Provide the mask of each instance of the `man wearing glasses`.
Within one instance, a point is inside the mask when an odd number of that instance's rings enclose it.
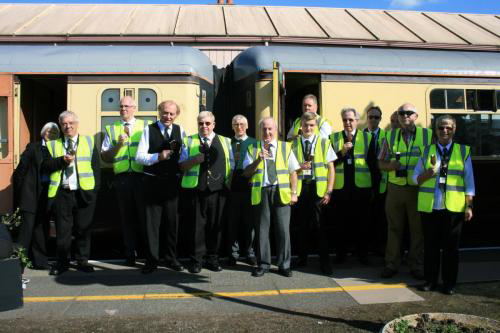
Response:
[[[388,182],[386,202],[386,211],[388,226],[387,243],[385,257],[385,266],[381,274],[382,278],[389,278],[397,274],[401,261],[401,246],[406,219],[408,220],[410,236],[410,248],[408,256],[408,263],[411,275],[417,279],[423,279],[423,234],[420,216],[417,210],[418,186],[413,179],[414,170],[420,156],[426,146],[431,144],[432,134],[430,130],[415,125],[418,115],[416,107],[408,102],[399,107],[398,112],[399,128],[390,131],[386,134],[383,145],[378,158],[380,169],[388,172]]]
[[[144,120],[136,119],[134,116],[136,109],[136,103],[129,95],[120,99],[120,115],[121,119],[110,125],[107,125],[105,129],[105,137],[101,149],[101,156],[104,162],[112,163],[114,175],[113,185],[118,205],[125,249],[125,265],[130,266],[135,266],[135,262],[137,246],[138,241],[137,236],[144,222],[144,209],[142,192],[139,191],[142,178],[143,166],[135,161],[135,157],[145,124]]]
[[[203,111],[198,114],[198,134],[188,136],[184,139],[179,160],[179,167],[184,173],[182,180],[182,188],[186,189],[188,205],[187,220],[193,222],[190,252],[191,264],[189,268],[189,273],[200,273],[204,257],[206,261],[206,268],[216,272],[223,271],[218,259],[221,233],[221,220],[232,171],[234,167],[234,161],[231,143],[231,139],[214,133],[215,118],[211,111]]]
[[[178,211],[178,203],[180,183],[180,171],[178,165],[181,143],[186,134],[181,126],[174,123],[181,110],[177,103],[171,100],[161,102],[158,108],[159,121],[145,127],[139,145],[136,157],[137,162],[144,165],[144,172],[143,191],[145,203],[146,221],[144,231],[147,244],[146,263],[142,270],[142,274],[150,274],[157,268],[160,252],[159,247],[162,242],[165,246],[165,266],[176,271],[182,271],[183,267],[177,259]]]

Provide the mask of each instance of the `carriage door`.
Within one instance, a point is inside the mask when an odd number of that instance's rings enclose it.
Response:
[[[13,79],[12,75],[0,75],[0,214],[11,213],[13,206],[13,190],[11,180],[14,167],[14,157],[13,148],[14,144],[13,139],[14,135],[13,130]]]
[[[286,94],[285,85],[285,79],[283,69],[279,62],[273,61],[273,95],[272,116],[278,125],[278,135],[280,139],[286,141],[285,114],[285,98]]]

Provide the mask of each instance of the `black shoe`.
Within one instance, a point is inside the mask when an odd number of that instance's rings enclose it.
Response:
[[[261,267],[255,267],[253,271],[252,272],[252,276],[256,277],[260,277],[264,275],[264,274],[269,272],[269,269]]]
[[[166,261],[165,266],[166,267],[175,271],[180,272],[184,270],[184,267],[176,260],[172,260],[174,261]]]
[[[384,278],[390,278],[397,274],[398,272],[398,271],[393,269],[389,267],[384,267],[384,268],[381,273],[381,277]]]
[[[286,277],[292,277],[293,274],[291,269],[289,268],[279,268],[278,273],[283,276]]]
[[[324,263],[320,265],[321,272],[325,275],[331,277],[333,276],[333,270],[331,265],[329,264],[331,263]]]
[[[199,263],[192,263],[192,264],[188,269],[189,272],[195,274],[197,274],[201,272],[201,264]]]
[[[215,272],[219,272],[222,271],[222,268],[218,260],[215,260],[211,261],[206,264],[206,268],[210,270]]]
[[[134,267],[136,266],[136,262],[135,257],[127,257],[124,263],[124,265],[130,267]]]
[[[418,290],[426,292],[433,291],[435,291],[437,289],[437,285],[436,283],[426,282],[425,284],[418,286]]]
[[[449,295],[450,296],[455,294],[456,292],[455,288],[453,287],[446,287],[444,286],[442,290],[442,293],[446,295]]]
[[[69,267],[68,266],[58,265],[54,265],[50,267],[49,275],[52,275],[57,276],[62,274],[68,271],[69,269]]]
[[[291,265],[295,268],[306,267],[307,265],[307,257],[303,257],[299,256],[299,258]]]
[[[146,263],[146,265],[142,268],[141,273],[144,274],[150,274],[154,272],[157,268],[157,265],[155,264],[150,264]]]
[[[415,269],[410,271],[410,275],[417,280],[423,280],[425,279],[424,275],[421,270]]]
[[[225,265],[232,267],[232,266],[236,266],[237,264],[237,259],[231,256],[230,256],[227,261],[227,264]]]
[[[257,260],[255,256],[250,256],[252,257],[247,257],[246,262],[248,265],[252,266],[256,266],[257,264]]]
[[[76,269],[82,272],[89,273],[93,273],[95,271],[93,266],[90,265],[86,263],[84,264],[78,264]]]

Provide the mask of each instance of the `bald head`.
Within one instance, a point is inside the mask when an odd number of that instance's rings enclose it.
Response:
[[[413,104],[409,103],[405,103],[399,107],[398,110],[398,120],[401,127],[401,128],[408,129],[412,128],[416,125],[414,124],[418,117],[417,109],[416,108]]]
[[[268,142],[276,139],[277,128],[276,123],[274,119],[270,117],[265,117],[267,118],[263,118],[260,122],[260,125],[262,137],[263,140]]]

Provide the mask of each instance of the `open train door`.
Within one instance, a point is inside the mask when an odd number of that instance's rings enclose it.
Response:
[[[273,99],[272,116],[276,122],[278,126],[278,135],[280,140],[286,141],[285,114],[285,98],[286,94],[285,83],[285,78],[284,74],[283,69],[279,62],[273,61]]]
[[[14,101],[14,92],[13,75],[0,75],[0,214],[11,213],[13,209],[13,190],[12,181],[11,181],[15,163],[14,158],[14,121],[13,117]]]

